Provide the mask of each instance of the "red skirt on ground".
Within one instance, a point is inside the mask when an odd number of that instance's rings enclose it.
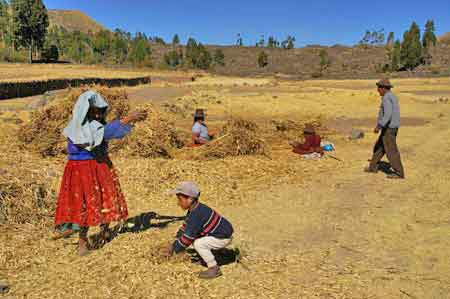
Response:
[[[128,215],[127,207],[124,196],[121,190],[118,178],[114,169],[109,167],[106,163],[100,163],[94,160],[76,161],[70,160],[66,165],[58,198],[54,224],[59,225],[65,223],[74,223],[83,227],[94,226],[127,219]]]

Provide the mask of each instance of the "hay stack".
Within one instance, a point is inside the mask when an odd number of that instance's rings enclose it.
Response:
[[[230,119],[223,128],[217,138],[217,139],[197,149],[199,151],[195,154],[195,158],[202,158],[206,159],[223,158],[230,156],[259,155],[267,154],[267,148],[265,140],[261,136],[258,130],[258,126],[254,122],[242,119]]]
[[[29,122],[22,126],[18,137],[22,144],[29,150],[40,153],[43,157],[50,156],[55,156],[65,151],[66,146],[66,142],[62,132],[69,121],[71,117],[73,107],[79,96],[90,88],[85,87],[72,90],[66,98],[56,100],[50,104],[33,113]],[[93,89],[100,93],[107,101],[111,108],[108,118],[110,120],[121,117],[127,114],[130,108],[126,91],[122,89],[113,89],[101,87],[93,87]]]
[[[11,173],[0,175],[0,223],[29,223],[38,221],[51,215],[51,211],[55,202],[54,193],[44,178],[38,175],[31,173],[25,169],[16,169]]]
[[[134,132],[126,139],[118,145],[123,153],[138,157],[149,158],[172,158],[171,150],[183,147],[184,143],[175,128],[173,119],[169,114],[155,108],[155,106],[151,104],[147,104],[139,109],[148,112],[148,118],[143,122],[138,123],[135,125]]]

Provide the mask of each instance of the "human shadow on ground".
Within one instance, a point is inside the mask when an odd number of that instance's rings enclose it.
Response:
[[[230,264],[239,262],[240,254],[240,252],[238,248],[233,249],[229,248],[221,248],[223,249],[216,250],[212,250],[212,252],[219,266],[222,266]],[[199,264],[205,267],[207,267],[206,263],[203,260],[199,255],[194,249],[187,249],[186,251],[189,256],[190,256],[191,260],[192,263]]]
[[[118,235],[128,233],[137,233],[145,231],[152,228],[162,229],[166,228],[169,224],[185,220],[185,216],[164,216],[151,211],[152,212],[143,213],[137,216],[127,219],[124,223],[120,223],[110,229],[106,235],[103,235],[100,233],[90,236],[90,245],[91,249],[99,249],[114,240]]]
[[[137,233],[145,231],[152,228],[161,229],[166,228],[169,224],[185,220],[185,216],[166,216],[160,215],[154,212],[147,212],[128,219],[123,223],[110,228],[108,235],[106,239],[99,233],[90,237],[90,247],[94,250],[100,249],[107,244],[113,241],[118,235],[128,233]],[[231,264],[239,261],[240,255],[240,250],[236,248],[234,249],[224,248],[217,250],[212,250],[213,255],[214,255],[219,266]],[[194,249],[189,249],[185,252],[191,257],[191,262],[205,266],[207,265]]]

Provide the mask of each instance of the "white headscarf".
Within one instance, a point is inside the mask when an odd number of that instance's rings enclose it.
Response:
[[[74,145],[86,145],[85,149],[89,151],[102,143],[104,135],[104,125],[97,121],[85,121],[90,107],[93,106],[97,108],[108,108],[108,104],[101,95],[94,91],[87,91],[78,98],[73,110],[73,116],[67,127],[63,131],[64,136],[70,139]]]

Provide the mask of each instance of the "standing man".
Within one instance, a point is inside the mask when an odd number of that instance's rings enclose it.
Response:
[[[405,177],[400,155],[397,145],[396,140],[400,123],[400,109],[398,99],[391,91],[393,87],[388,79],[382,79],[377,83],[378,91],[382,99],[376,127],[374,130],[375,134],[381,132],[377,142],[375,145],[372,159],[368,168],[366,168],[366,172],[376,173],[378,170],[378,164],[384,155],[386,154],[393,170],[393,172],[387,176],[391,179],[404,179]]]

